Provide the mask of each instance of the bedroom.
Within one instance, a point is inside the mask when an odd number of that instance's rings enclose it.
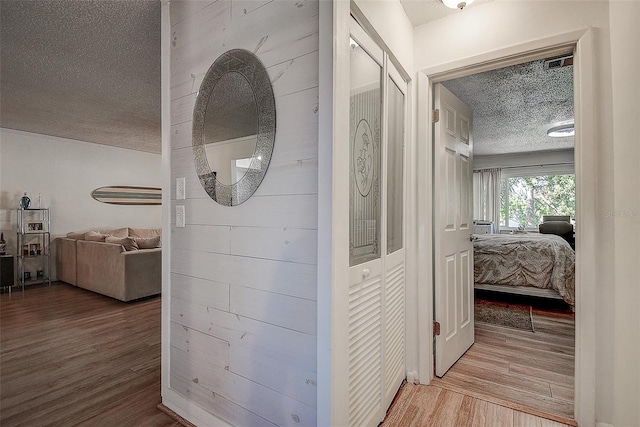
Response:
[[[476,316],[476,345],[439,381],[453,388],[458,380],[477,383],[479,393],[490,384],[497,400],[505,399],[556,416],[571,418],[573,407],[573,394],[563,392],[573,388],[574,293],[575,281],[574,271],[575,181],[573,143],[573,67],[571,55],[559,59],[555,57],[528,62],[442,82],[443,86],[472,110],[474,257],[474,271]],[[532,350],[526,346],[539,339],[535,346],[546,346],[561,367],[537,376],[556,376],[557,381],[539,385],[535,374],[529,377],[515,372],[522,366],[504,361],[505,375],[492,367],[471,371],[465,359],[482,357],[498,350],[512,354],[519,360]],[[518,332],[514,338],[507,335],[506,341],[518,342],[522,348],[498,347],[491,349],[487,341],[503,337],[492,325],[487,329],[482,325],[495,322],[495,317],[508,317],[511,309],[516,317],[527,317],[532,331],[537,322],[540,331],[530,337]],[[532,397],[537,386],[551,390],[552,403]],[[498,307],[498,314],[489,311],[489,320],[483,318],[487,305]],[[558,346],[549,345],[549,340],[563,344]],[[561,137],[549,136],[555,129]],[[528,383],[515,385],[524,380]]]

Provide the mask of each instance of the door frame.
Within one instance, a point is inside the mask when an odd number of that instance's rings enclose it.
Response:
[[[574,419],[581,425],[594,425],[595,421],[596,324],[595,320],[596,294],[595,272],[597,243],[592,234],[586,231],[594,229],[596,222],[596,171],[595,104],[594,47],[593,30],[586,28],[524,43],[417,71],[417,147],[418,166],[414,178],[418,184],[417,205],[417,223],[414,232],[418,239],[415,257],[418,283],[426,284],[417,288],[418,373],[416,379],[422,384],[429,384],[434,377],[433,340],[433,305],[434,301],[433,274],[433,210],[434,204],[432,186],[433,139],[431,113],[434,83],[546,57],[558,52],[574,51],[574,97],[575,127],[574,152],[576,180],[576,211],[581,216],[576,225],[576,330]]]

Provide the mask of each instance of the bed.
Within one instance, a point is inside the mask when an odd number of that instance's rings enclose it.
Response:
[[[474,285],[476,289],[492,290],[537,296],[560,297],[573,307],[575,302],[575,253],[567,241],[556,235],[530,233],[532,234],[492,234],[474,235]]]

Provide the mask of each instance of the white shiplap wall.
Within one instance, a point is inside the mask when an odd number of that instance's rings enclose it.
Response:
[[[301,426],[316,424],[316,298],[318,153],[318,1],[243,1],[219,0],[214,2],[190,1],[170,3],[171,37],[171,128],[172,213],[176,204],[185,204],[186,228],[177,228],[172,220],[171,269],[170,388],[207,411],[235,425]],[[260,187],[248,201],[236,207],[224,207],[212,201],[201,187],[195,172],[191,142],[192,113],[198,88],[208,68],[220,54],[235,47],[255,52],[265,66],[273,84],[277,114],[276,140],[271,165]],[[175,180],[179,177],[186,177],[186,200],[175,201]]]

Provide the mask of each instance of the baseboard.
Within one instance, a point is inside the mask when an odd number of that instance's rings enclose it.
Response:
[[[197,427],[196,425],[191,423],[161,403],[157,405],[158,409],[177,422],[186,427]]]
[[[601,422],[596,422],[596,427],[615,427],[612,424]]]
[[[197,426],[220,427],[231,427],[231,425],[200,407],[199,405],[194,402],[187,399],[183,396],[170,388],[165,388],[162,393],[162,403],[157,407],[164,412],[164,408],[170,411],[178,417],[177,421],[188,427]],[[170,412],[165,412],[170,416]],[[190,421],[187,421],[187,415]]]

